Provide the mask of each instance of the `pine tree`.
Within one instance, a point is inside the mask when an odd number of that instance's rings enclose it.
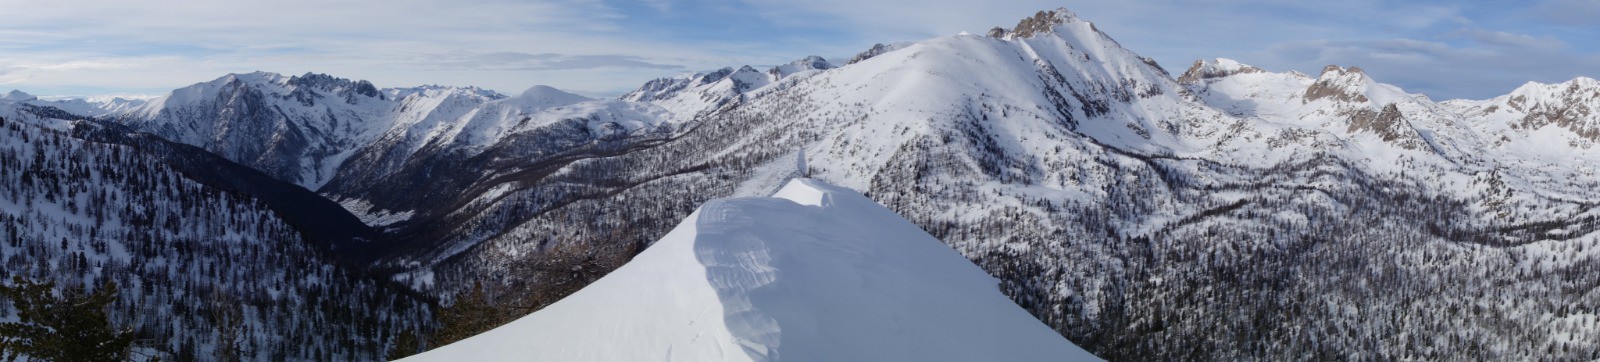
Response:
[[[413,331],[409,331],[400,332],[386,356],[387,360],[396,360],[413,355],[421,351],[421,342]]]
[[[220,361],[240,361],[250,354],[246,349],[244,345],[248,338],[248,328],[245,324],[243,313],[238,303],[225,293],[213,293],[210,320],[217,333],[215,358]]]
[[[0,358],[13,359],[24,356],[30,359],[57,361],[117,361],[125,359],[135,335],[131,330],[112,328],[106,315],[106,307],[116,300],[116,284],[108,282],[91,293],[70,287],[58,296],[53,292],[55,285],[49,282],[37,283],[25,280],[15,276],[11,285],[0,285],[0,296],[10,301],[17,312],[18,322],[0,323]]]
[[[506,321],[506,313],[496,308],[484,290],[482,284],[475,284],[471,290],[457,297],[454,303],[448,307],[440,308],[436,314],[439,319],[440,327],[433,335],[431,346],[441,346],[461,340],[497,327]]]

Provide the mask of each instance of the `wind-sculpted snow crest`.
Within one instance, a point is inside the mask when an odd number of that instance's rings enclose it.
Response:
[[[1021,361],[1098,360],[1031,316],[999,292],[995,279],[914,225],[855,191],[803,178],[791,182],[774,196],[711,200],[653,246],[610,275],[546,309],[492,331],[418,356],[412,360],[475,360],[483,358],[580,361],[593,360],[774,361],[782,360],[961,361],[988,360]]]

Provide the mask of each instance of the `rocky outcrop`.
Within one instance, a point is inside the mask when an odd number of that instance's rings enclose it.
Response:
[[[1040,11],[1033,16],[1022,20],[1012,29],[1012,35],[1018,38],[1029,38],[1041,33],[1047,33],[1052,32],[1055,27],[1074,21],[1079,21],[1076,14],[1064,8],[1060,8],[1054,10],[1044,11]]]
[[[1365,80],[1366,75],[1362,69],[1357,67],[1342,68],[1336,65],[1328,65],[1323,70],[1317,81],[1305,91],[1303,99],[1308,102],[1324,99],[1333,99],[1337,101],[1363,103],[1369,101],[1368,97],[1360,92],[1356,85]]]
[[[1404,115],[1395,104],[1389,104],[1380,111],[1373,111],[1369,109],[1361,109],[1353,112],[1349,120],[1348,130],[1350,133],[1369,132],[1374,134],[1384,141],[1408,149],[1414,150],[1421,149],[1425,144],[1411,127]]]
[[[846,64],[854,64],[877,56],[899,48],[899,46],[891,45],[887,45],[879,43],[851,58]]]
[[[1193,65],[1178,78],[1178,82],[1186,84],[1195,83],[1204,80],[1222,78],[1239,74],[1262,73],[1266,70],[1249,65],[1245,65],[1229,59],[1222,59],[1220,58],[1213,61],[1196,60]]]

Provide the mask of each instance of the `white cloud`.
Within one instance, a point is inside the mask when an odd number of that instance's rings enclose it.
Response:
[[[1600,25],[1600,0],[1546,0],[1531,8],[1533,13],[1543,19],[1560,25],[1583,27]]]
[[[1469,28],[1458,32],[1474,40],[1488,45],[1518,48],[1553,49],[1563,48],[1566,44],[1558,39],[1547,37],[1538,37],[1522,34],[1516,34],[1500,31],[1492,31],[1475,28]]]
[[[1332,64],[1360,66],[1378,81],[1400,85],[1410,92],[1418,92],[1441,98],[1488,98],[1506,93],[1528,81],[1561,82],[1583,74],[1596,58],[1555,49],[1523,47],[1519,44],[1507,45],[1493,42],[1480,46],[1456,46],[1441,42],[1399,38],[1395,39],[1346,41],[1309,41],[1278,44],[1260,54],[1261,63],[1270,70],[1286,64]]]
[[[0,55],[8,58],[0,64],[11,69],[0,77],[0,84],[50,86],[82,86],[168,89],[214,78],[230,72],[271,71],[286,73],[324,72],[344,77],[368,79],[381,85],[400,86],[433,83],[471,84],[512,92],[537,84],[552,84],[562,88],[610,90],[632,87],[681,65],[710,66],[725,60],[715,54],[690,47],[629,38],[620,13],[599,0],[488,1],[388,0],[322,1],[300,0],[264,1],[219,1],[177,0],[157,2],[90,0],[67,3],[0,0],[7,17],[0,27]],[[474,71],[437,72],[439,63],[462,54],[488,54],[505,52],[563,55],[515,67],[481,67]],[[607,67],[651,69],[649,76],[637,71],[575,72],[571,69],[591,64]]]
[[[915,40],[936,36],[953,35],[963,31],[980,33],[996,26],[1011,27],[1017,21],[1038,11],[1058,8],[1065,5],[1059,1],[1040,0],[985,1],[979,0],[895,0],[871,1],[849,0],[816,0],[802,1],[780,0],[740,0],[761,10],[760,15],[774,22],[809,22],[826,21],[833,25],[856,29],[865,36],[884,42]]]
[[[653,63],[642,57],[637,56],[612,54],[598,55],[572,55],[553,53],[495,52],[489,53],[446,54],[431,56],[424,60],[441,69],[523,70],[555,70],[613,68],[668,69],[682,69],[685,67],[678,65]]]
[[[1446,3],[1421,4],[1394,0],[1315,2],[1268,0],[981,1],[977,0],[635,0],[446,1],[442,0],[260,1],[169,0],[158,2],[79,0],[67,2],[0,0],[7,17],[0,27],[0,83],[36,87],[92,86],[141,92],[209,80],[226,73],[262,70],[285,73],[322,72],[394,87],[438,83],[482,86],[511,94],[538,83],[597,94],[613,94],[635,87],[648,79],[684,71],[750,64],[776,64],[811,54],[845,58],[875,43],[917,40],[965,31],[980,33],[994,26],[1008,27],[1036,11],[1065,6],[1093,22],[1124,45],[1169,66],[1182,66],[1198,58],[1229,57],[1272,69],[1314,72],[1329,63],[1360,65],[1384,81],[1444,96],[1477,96],[1510,80],[1542,80],[1594,70],[1583,38],[1562,38],[1505,27],[1503,13],[1519,12],[1561,24],[1595,24],[1595,16],[1572,18],[1571,14],[1594,14],[1600,0],[1551,0],[1498,12]],[[1500,28],[1477,24],[1468,15],[1493,13]],[[675,32],[727,25],[728,33],[706,32],[683,36]],[[671,13],[660,18],[640,19],[637,11]]]
[[[1327,64],[1358,65],[1379,80],[1439,98],[1483,98],[1504,93],[1527,81],[1559,82],[1581,75],[1595,76],[1594,55],[1571,46],[1588,40],[1582,36],[1565,39],[1522,32],[1541,23],[1525,24],[1509,15],[1530,5],[1517,3],[1465,5],[1377,0],[1310,2],[1279,0],[1178,1],[1172,0],[1127,0],[1069,5],[1085,18],[1096,21],[1100,28],[1134,51],[1157,59],[1166,66],[1182,66],[1200,58],[1226,57],[1274,70],[1294,70],[1314,74]],[[1581,11],[1585,8],[1571,4],[1598,0],[1550,0],[1546,4],[1564,11]]]
[[[644,3],[657,11],[662,12],[668,12],[674,9],[673,0],[640,0]]]

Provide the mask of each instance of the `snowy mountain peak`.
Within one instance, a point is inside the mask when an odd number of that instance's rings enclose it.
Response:
[[[1581,76],[1565,82],[1571,90],[1583,89],[1592,91],[1596,90],[1600,90],[1600,81],[1593,78]]]
[[[1022,20],[1011,30],[1011,35],[1018,38],[1028,38],[1043,33],[1050,33],[1054,32],[1056,28],[1062,25],[1082,22],[1087,23],[1079,18],[1075,13],[1065,8],[1059,8],[1054,10],[1040,11],[1033,16]]]
[[[687,74],[669,78],[661,78],[647,82],[642,87],[620,97],[621,100],[633,102],[649,102],[667,109],[673,116],[673,121],[688,121],[697,114],[716,110],[744,99],[746,93],[759,89],[794,74],[803,72],[805,67],[832,66],[824,60],[813,62],[808,58],[763,72],[747,65],[736,68],[726,67],[715,71]]]
[[[239,82],[259,84],[283,84],[287,82],[288,77],[278,73],[262,71],[256,71],[247,73],[230,73],[219,78],[213,82],[219,82],[224,84],[229,83]]]
[[[37,97],[19,90],[12,90],[3,97],[0,97],[0,99],[16,102],[24,102],[28,101],[37,100]]]
[[[1485,101],[1464,101],[1451,103],[1465,114],[1481,116],[1496,120],[1492,123],[1502,124],[1521,130],[1536,130],[1551,124],[1567,129],[1579,137],[1589,141],[1600,141],[1600,81],[1586,77],[1580,77],[1562,83],[1550,84],[1531,82],[1520,87],[1509,94]]]
[[[518,97],[523,99],[538,100],[554,105],[566,105],[591,100],[590,98],[567,92],[551,87],[543,85],[536,85],[522,92]]]
[[[828,68],[832,67],[831,63],[821,56],[814,55],[810,55],[790,63],[794,65],[807,65],[810,67],[815,69]]]
[[[130,104],[111,116],[136,129],[179,142],[204,148],[228,159],[245,164],[279,179],[315,189],[333,177],[336,168],[357,148],[369,143],[394,125],[396,110],[402,108],[371,83],[314,73],[292,76],[260,71],[251,73],[233,74],[175,90],[162,97],[136,105]]]
[[[1549,99],[1572,98],[1582,99],[1583,98],[1600,96],[1600,81],[1587,77],[1578,77],[1564,82],[1551,84],[1535,82],[1529,82],[1512,91],[1509,96],[1515,97],[1519,96],[1532,99]]]
[[[459,87],[453,86],[428,85],[424,86],[404,88],[388,88],[381,90],[388,98],[402,101],[410,97],[435,98],[457,96],[464,97],[486,101],[507,98],[507,96],[491,90],[484,89],[474,86]]]
[[[998,38],[1003,39],[1009,34],[1009,30],[1001,27],[994,27],[987,32],[986,36],[993,38]]]
[[[1196,60],[1193,65],[1178,78],[1179,83],[1187,84],[1209,79],[1221,78],[1238,74],[1259,73],[1266,72],[1263,69],[1241,63],[1231,59],[1221,58],[1217,58],[1213,60]]]
[[[1324,67],[1318,77],[1325,77],[1330,74],[1341,75],[1354,73],[1355,74],[1365,74],[1361,68],[1357,66],[1352,66],[1347,68],[1339,66],[1335,64],[1331,64]]]
[[[564,361],[633,361],[656,360],[719,361],[1084,361],[1097,359],[1040,322],[999,292],[996,279],[915,225],[856,191],[808,179],[795,179],[772,196],[710,200],[629,263],[574,294],[539,311],[491,331],[414,357],[410,361],[494,360],[516,355],[518,359]]]
[[[319,73],[308,73],[298,76],[288,76],[274,72],[256,71],[248,73],[231,73],[208,82],[197,83],[188,87],[178,89],[152,102],[146,111],[152,116],[169,104],[183,104],[201,101],[208,101],[222,93],[235,93],[253,90],[284,99],[292,99],[308,107],[318,104],[319,100],[331,97],[350,105],[361,103],[363,98],[386,100],[385,95],[370,82],[363,80],[352,80]]]
[[[818,70],[825,70],[835,68],[835,66],[820,56],[812,55],[789,63],[771,68],[768,72],[769,75],[774,81],[783,79],[793,74],[805,71]]]
[[[1342,68],[1336,65],[1329,65],[1324,68],[1314,84],[1307,88],[1304,94],[1304,102],[1310,102],[1323,99],[1330,99],[1344,102],[1365,103],[1371,101],[1366,92],[1375,82],[1359,67]]]
[[[867,50],[860,53],[850,59],[846,64],[854,64],[889,52],[907,47],[909,43],[900,43],[887,45],[880,43],[873,46]]]
[[[330,75],[309,72],[303,75],[290,77],[286,82],[287,85],[298,87],[309,87],[324,91],[338,93],[342,95],[351,94],[381,99],[384,97],[373,84],[365,80],[353,80],[334,77]]]

